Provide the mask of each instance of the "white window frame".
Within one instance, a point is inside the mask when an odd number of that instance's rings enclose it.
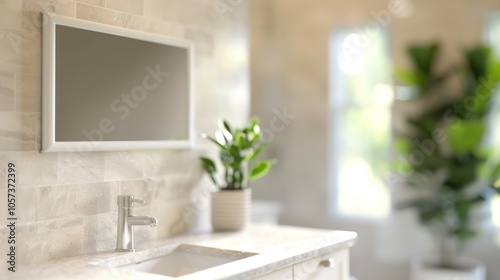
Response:
[[[494,35],[491,34],[492,30],[492,25],[496,25],[497,33],[500,34],[500,12],[490,14],[486,22],[486,26],[484,30],[484,41],[491,46],[496,57],[500,60],[500,40],[499,38],[496,45],[493,39]],[[491,219],[488,224],[490,228],[500,228],[500,195],[494,197],[491,201],[489,208],[492,214]],[[500,145],[500,139],[494,139],[494,134],[500,134],[498,126],[494,125],[493,115],[490,115],[488,122],[488,130],[489,132],[487,141],[489,145],[493,147],[496,145]],[[500,94],[498,91],[494,98],[492,107],[490,112],[494,112],[500,109]]]

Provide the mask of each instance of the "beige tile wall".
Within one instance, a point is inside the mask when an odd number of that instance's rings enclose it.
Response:
[[[195,43],[196,66],[195,73],[195,133],[215,131],[216,118],[223,117],[240,124],[247,119],[249,108],[246,5],[244,1],[223,14],[218,13],[210,0],[50,0],[46,1],[26,0],[0,0],[0,220],[0,269],[5,269],[4,253],[7,245],[6,212],[6,166],[10,161],[17,164],[18,229],[17,236],[18,242],[17,251],[19,263],[35,263],[63,257],[114,249],[116,236],[116,195],[131,194],[148,201],[148,205],[137,209],[137,213],[156,216],[161,224],[155,228],[136,228],[137,242],[175,235],[207,228],[207,197],[208,185],[199,166],[197,158],[200,153],[213,153],[208,144],[197,138],[195,150],[179,151],[138,151],[75,153],[40,153],[41,75],[41,25],[39,11],[45,11],[86,20],[191,40]],[[237,57],[227,57],[235,52]]]

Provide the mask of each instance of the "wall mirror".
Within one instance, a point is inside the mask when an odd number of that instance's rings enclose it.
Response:
[[[175,149],[192,147],[193,137],[193,46],[190,42],[61,16],[44,13],[43,47],[42,140],[42,152],[99,151],[153,149]]]

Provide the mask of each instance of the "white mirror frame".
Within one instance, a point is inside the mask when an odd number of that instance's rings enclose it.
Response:
[[[113,151],[120,150],[185,149],[194,147],[194,47],[192,42],[179,39],[175,39],[149,33],[106,25],[48,13],[42,13],[43,21],[42,58],[42,139],[41,152]],[[184,140],[135,141],[56,141],[55,136],[56,129],[55,124],[55,87],[56,71],[55,63],[56,55],[55,51],[56,39],[56,25],[59,25],[93,31],[136,39],[140,40],[186,48],[188,51],[189,86],[188,101],[188,139]]]

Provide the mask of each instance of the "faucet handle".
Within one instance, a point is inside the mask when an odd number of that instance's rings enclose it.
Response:
[[[143,200],[141,199],[137,199],[133,198],[131,200],[132,203],[138,203],[142,205],[144,205],[147,203]],[[133,204],[132,205],[133,207]]]
[[[126,208],[133,208],[133,203],[138,203],[144,205],[146,202],[143,200],[134,198],[133,195],[118,195],[117,198],[117,203],[119,207]]]

